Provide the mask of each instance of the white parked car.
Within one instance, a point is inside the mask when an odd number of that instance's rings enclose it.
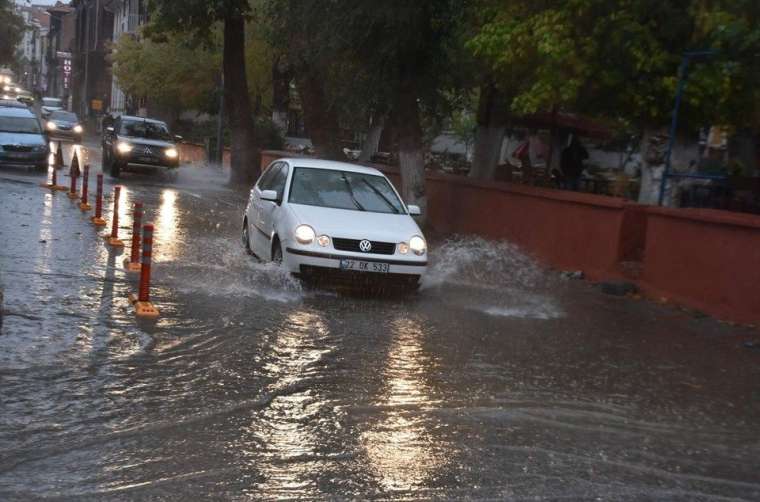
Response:
[[[405,205],[388,179],[376,169],[340,162],[298,158],[278,160],[270,164],[251,191],[243,222],[242,240],[246,250],[262,260],[279,262],[293,274],[307,280],[334,279],[350,285],[395,285],[408,289],[415,289],[427,268],[427,242],[412,216],[421,214],[419,207]]]

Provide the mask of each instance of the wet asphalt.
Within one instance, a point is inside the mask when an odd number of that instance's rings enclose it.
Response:
[[[557,273],[543,269],[512,245],[468,237],[440,239],[431,247],[431,270],[420,293],[404,298],[356,297],[304,286],[274,266],[258,263],[244,253],[238,236],[247,192],[226,187],[226,172],[194,164],[174,174],[126,173],[121,180],[120,233],[129,240],[132,202],[142,201],[155,233],[152,299],[162,313],[157,321],[137,321],[126,295],[137,290],[137,278],[125,272],[122,262],[128,251],[114,252],[66,194],[40,188],[45,174],[0,168],[0,289],[3,293],[3,323],[0,332],[0,500],[188,500],[357,499],[426,500],[760,500],[760,352],[744,344],[760,338],[760,333],[643,300],[606,296],[588,282],[562,280]],[[94,175],[100,169],[98,151],[88,149]],[[105,219],[111,221],[111,205],[106,201]],[[115,182],[106,175],[108,194]]]

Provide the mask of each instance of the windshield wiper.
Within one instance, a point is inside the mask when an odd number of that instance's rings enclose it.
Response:
[[[362,205],[356,198],[351,185],[347,177],[344,174],[341,176],[349,192],[351,198],[356,207],[361,211],[366,211],[366,210]]]
[[[399,209],[393,205],[393,204],[380,190],[365,179],[363,179],[362,182],[369,186],[373,190],[391,209],[395,214],[399,214]]]

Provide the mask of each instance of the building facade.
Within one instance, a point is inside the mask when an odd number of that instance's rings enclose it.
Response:
[[[108,3],[108,7],[113,13],[113,41],[116,42],[123,36],[138,36],[137,29],[147,22],[147,12],[145,4],[145,0],[112,0]],[[114,77],[112,81],[110,109],[112,112],[133,114],[137,113],[138,104],[136,100],[126,94],[118,84],[118,80]]]
[[[80,117],[99,123],[99,119],[109,106],[111,99],[112,76],[110,62],[110,47],[113,35],[113,12],[108,9],[109,0],[72,0],[71,5],[74,9],[76,19],[74,41],[72,45],[72,108]]]

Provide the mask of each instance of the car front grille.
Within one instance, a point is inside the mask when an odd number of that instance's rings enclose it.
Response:
[[[32,146],[19,145],[3,145],[3,149],[6,151],[11,152],[30,152],[34,151]]]
[[[361,240],[338,238],[333,238],[333,247],[337,250],[362,253],[363,252],[360,247]],[[396,245],[395,243],[382,242],[376,241],[371,241],[371,250],[367,254],[393,255],[395,253]]]

